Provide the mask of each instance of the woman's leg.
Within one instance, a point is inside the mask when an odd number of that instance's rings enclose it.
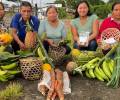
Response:
[[[95,39],[90,41],[88,46],[88,50],[92,51],[96,51],[97,45],[97,43]]]

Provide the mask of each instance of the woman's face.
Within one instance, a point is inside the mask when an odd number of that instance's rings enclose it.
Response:
[[[5,13],[3,8],[1,4],[0,6],[0,19],[3,18]]]
[[[113,11],[112,10],[112,14],[114,18],[115,19],[119,19],[120,21],[120,4],[116,4],[118,5],[115,5]]]
[[[79,4],[79,5],[77,10],[80,17],[82,17],[87,16],[88,10],[89,10],[87,4],[86,3],[83,3]]]
[[[49,21],[53,21],[57,20],[58,16],[58,14],[56,10],[57,9],[51,8],[50,8],[47,13],[47,17]]]

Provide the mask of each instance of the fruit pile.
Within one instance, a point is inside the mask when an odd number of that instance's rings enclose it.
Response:
[[[0,66],[0,81],[4,82],[9,80],[10,79],[14,78],[17,73],[18,75],[21,71],[17,69],[17,63],[13,62],[15,63],[8,64],[10,65]]]
[[[8,81],[10,79],[14,78],[15,75],[21,72],[18,67],[18,63],[17,62],[19,58],[19,56],[17,55],[12,54],[8,52],[0,52],[0,81],[5,82],[3,81]]]
[[[86,64],[82,66],[81,65],[81,69],[85,71],[85,75],[89,78],[96,78],[101,81],[105,81],[103,80],[109,81],[111,78],[113,71],[113,70],[115,66],[115,61],[112,59],[108,58],[104,60],[101,66],[100,67],[98,63],[100,60],[101,59],[97,57],[93,59]],[[78,71],[79,71],[79,68],[74,69]]]
[[[73,72],[79,72],[80,74],[84,71],[86,76],[90,78],[96,78],[101,81],[106,81],[104,80],[108,81],[108,84],[111,80],[113,76],[114,77],[113,80],[115,77],[114,78],[115,75],[119,76],[119,74],[115,73],[114,70],[115,70],[117,65],[116,64],[116,60],[109,57],[114,53],[116,52],[118,45],[117,43],[116,45],[114,45],[110,51],[102,58],[97,57],[91,60],[87,63],[82,66],[80,66],[74,69]]]

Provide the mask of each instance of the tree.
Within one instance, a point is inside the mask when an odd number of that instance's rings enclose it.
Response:
[[[120,0],[109,0],[108,4],[109,3],[120,2]]]
[[[76,7],[81,0],[56,0],[55,3],[61,3],[63,6],[64,8],[66,6],[72,9],[76,9]],[[90,5],[94,6],[95,5],[101,5],[106,4],[104,2],[100,0],[95,0],[97,1],[93,0],[85,0],[88,1]]]

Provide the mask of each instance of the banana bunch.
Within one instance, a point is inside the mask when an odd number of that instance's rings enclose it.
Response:
[[[18,70],[17,65],[19,65],[15,62],[13,63],[12,63],[8,65],[0,66],[0,81],[4,82],[9,80],[10,79],[14,78],[16,74],[20,73],[22,71]]]
[[[99,62],[93,63],[93,66],[91,62],[91,65],[87,66],[85,71],[85,75],[89,78],[96,78],[101,81],[106,81],[104,80],[109,81],[110,80],[113,72],[113,70],[115,66],[115,61],[111,59],[105,59],[102,64],[100,67],[98,63]]]

